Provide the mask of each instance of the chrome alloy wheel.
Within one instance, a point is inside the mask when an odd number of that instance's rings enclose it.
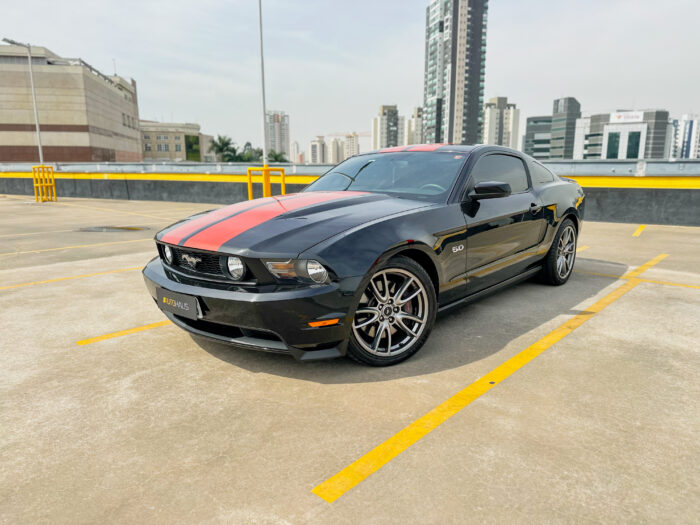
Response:
[[[574,228],[572,225],[567,225],[559,238],[557,249],[556,267],[559,278],[566,279],[571,271],[574,263],[576,250],[576,236]]]
[[[373,275],[361,298],[353,320],[352,330],[359,345],[369,353],[379,356],[394,356],[408,350],[421,336],[426,326],[428,318],[428,295],[423,285],[417,277],[409,271],[397,268],[387,268]]]

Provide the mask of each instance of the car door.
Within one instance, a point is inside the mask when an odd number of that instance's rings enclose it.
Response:
[[[533,249],[540,241],[543,214],[541,204],[533,192],[526,164],[519,156],[505,153],[489,153],[481,156],[471,168],[462,207],[467,225],[467,285],[469,294],[481,290],[518,274],[531,263],[535,255]],[[478,182],[502,182],[510,185],[511,194],[505,197],[477,200],[472,199],[468,196]]]

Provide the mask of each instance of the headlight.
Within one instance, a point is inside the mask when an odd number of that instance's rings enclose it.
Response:
[[[293,279],[310,280],[317,283],[323,283],[328,281],[328,272],[322,264],[314,260],[288,260],[284,261],[265,261],[266,266],[271,273],[277,278],[282,279]]]
[[[307,260],[306,263],[306,268],[308,276],[315,282],[322,283],[326,281],[328,277],[328,273],[324,266],[318,262],[314,260]]]
[[[227,259],[227,265],[228,271],[230,275],[234,280],[238,280],[242,279],[245,273],[245,266],[243,262],[239,257],[233,256],[229,256]]]
[[[165,260],[168,264],[172,264],[173,260],[173,253],[171,247],[167,245],[163,245],[163,253]]]

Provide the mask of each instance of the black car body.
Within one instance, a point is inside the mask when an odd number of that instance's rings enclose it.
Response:
[[[493,146],[425,145],[389,149],[351,158],[329,172],[301,193],[244,202],[183,220],[156,234],[160,256],[149,262],[143,272],[148,289],[160,308],[173,323],[195,334],[249,348],[291,354],[302,361],[345,355],[352,335],[351,325],[369,275],[396,255],[412,260],[426,271],[439,310],[462,303],[542,271],[563,220],[580,230],[584,208],[584,194],[577,183],[558,177],[529,157],[511,149]],[[377,184],[378,175],[367,184],[378,186],[376,191],[352,191],[366,166],[379,171],[384,182]],[[405,173],[425,181],[417,191],[404,193],[396,181]],[[246,273],[235,282],[227,269],[228,256],[239,257]],[[305,261],[319,262],[328,274],[320,284],[306,274],[319,268]],[[357,171],[347,191],[333,190],[347,174],[341,170]],[[272,275],[268,262],[278,273],[281,266],[296,276]],[[443,175],[450,169],[455,169],[453,179]],[[321,191],[328,185],[333,191]]]

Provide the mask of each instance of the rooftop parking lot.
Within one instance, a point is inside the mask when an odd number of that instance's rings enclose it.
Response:
[[[554,288],[530,281],[440,316],[430,339],[417,355],[396,367],[372,369],[346,359],[299,364],[290,357],[235,349],[193,338],[165,320],[146,290],[139,269],[156,253],[152,237],[164,225],[215,205],[140,201],[61,199],[56,203],[35,204],[28,196],[0,195],[0,523],[148,522],[361,523],[400,522],[697,522],[700,508],[700,228],[586,222],[581,235],[575,273],[565,286]]]

